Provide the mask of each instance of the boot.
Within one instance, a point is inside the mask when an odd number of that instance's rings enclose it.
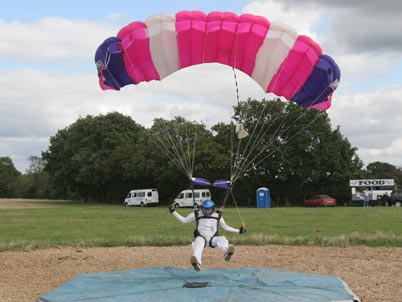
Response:
[[[200,271],[201,267],[201,266],[196,257],[194,255],[190,257],[190,262],[193,267],[195,271]]]
[[[224,254],[224,259],[225,261],[229,261],[234,252],[234,245],[230,244],[228,247],[228,248]]]

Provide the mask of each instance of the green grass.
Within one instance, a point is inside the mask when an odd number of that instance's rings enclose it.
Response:
[[[195,225],[191,224],[183,225],[170,214],[166,206],[146,208],[90,204],[65,201],[40,201],[53,207],[10,209],[0,209],[0,251],[43,248],[55,246],[135,246],[146,245],[161,246],[189,244],[193,239],[192,235]],[[241,208],[240,212],[248,227],[247,235],[225,234],[235,244],[265,245],[270,244],[337,246],[357,245],[402,247],[402,208],[380,207],[371,208],[338,207],[334,208],[273,208],[267,209]],[[226,222],[233,227],[240,227],[240,219],[236,209],[226,208],[224,214]],[[189,214],[192,209],[178,209],[183,216]]]

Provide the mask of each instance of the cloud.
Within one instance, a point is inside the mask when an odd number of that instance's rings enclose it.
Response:
[[[83,20],[73,20],[57,17],[44,18],[32,23],[24,23],[16,21],[10,23],[6,23],[0,20],[0,40],[5,42],[0,44],[0,56],[1,60],[20,64],[33,63],[57,64],[62,65],[76,60],[92,58],[96,48],[106,37],[116,34],[118,28],[110,24],[103,24],[91,22]]]
[[[277,16],[303,33],[313,29],[318,30],[327,30],[326,44],[331,45],[335,49],[344,53],[351,53],[370,52],[377,53],[385,51],[399,54],[402,47],[402,39],[400,39],[400,30],[402,27],[402,18],[399,17],[402,10],[402,1],[387,0],[383,1],[367,0],[362,3],[358,1],[306,0],[256,0],[246,6],[245,10],[273,17]]]
[[[378,161],[389,163],[394,165],[400,167],[402,166],[401,162],[402,146],[402,139],[398,138],[393,141],[392,140],[390,145],[384,148],[363,148],[358,151],[359,155],[369,161],[367,163]]]
[[[275,21],[284,23],[295,28],[299,34],[305,34],[316,38],[316,35],[313,33],[312,28],[316,23],[320,21],[323,15],[323,9],[314,3],[311,3],[303,5],[299,5],[297,1],[290,8],[287,1],[270,1],[256,0],[245,6],[244,12],[265,16],[270,22]]]
[[[364,93],[352,95],[341,95],[336,98],[336,102],[329,111],[329,115],[333,125],[341,125],[341,133],[351,142],[352,146],[357,146],[361,157],[367,163],[375,161],[385,161],[397,166],[402,166],[401,154],[402,128],[402,124],[399,122],[400,116],[398,109],[402,107],[402,85],[391,87],[378,87],[375,93]]]

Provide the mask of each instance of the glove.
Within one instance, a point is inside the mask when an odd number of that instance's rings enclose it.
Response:
[[[170,213],[173,213],[175,211],[175,207],[174,204],[172,204],[168,206],[169,208]]]
[[[241,226],[239,229],[239,234],[243,234],[246,233],[247,230],[245,226]]]

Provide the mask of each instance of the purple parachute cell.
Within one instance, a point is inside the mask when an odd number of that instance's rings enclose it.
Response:
[[[203,178],[197,178],[193,177],[192,179],[192,183],[195,185],[202,186],[209,186],[212,184],[209,181]]]
[[[231,182],[227,180],[217,180],[213,182],[213,186],[215,187],[224,189],[229,190],[231,189]]]
[[[119,46],[121,43],[120,39],[114,37],[110,37],[103,42],[98,48],[95,55],[95,60],[98,71],[99,83],[102,89],[105,90],[109,89],[114,90],[120,90],[120,88],[129,84],[133,84],[133,82],[127,73],[125,69],[123,57],[123,53]]]

